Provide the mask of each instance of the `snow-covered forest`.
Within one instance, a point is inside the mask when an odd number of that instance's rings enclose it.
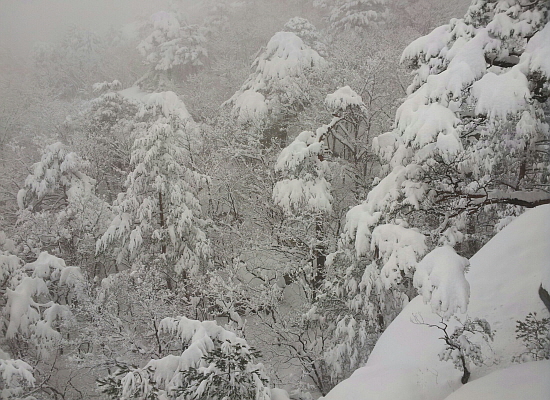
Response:
[[[55,35],[31,38],[27,46],[16,36],[0,40],[0,399],[339,400],[550,399],[550,0],[311,0],[136,0],[135,9],[109,16],[109,27],[90,27],[84,14],[58,25]],[[17,13],[47,4],[49,0],[20,2],[18,8],[7,0],[0,0],[0,24],[18,26]]]

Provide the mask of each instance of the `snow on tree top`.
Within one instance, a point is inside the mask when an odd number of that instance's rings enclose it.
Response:
[[[236,93],[223,104],[233,104],[233,114],[237,116],[241,123],[264,118],[269,110],[272,110],[277,101],[277,91],[283,90],[290,94],[299,91],[295,84],[294,79],[302,77],[309,68],[321,68],[327,64],[326,60],[315,50],[307,45],[298,35],[292,32],[277,32],[269,41],[264,51],[253,62],[254,71]]]
[[[344,110],[351,106],[356,106],[360,107],[364,105],[361,96],[348,86],[345,86],[338,89],[333,93],[326,96],[325,100],[325,104],[330,110],[334,112],[338,110]]]
[[[179,21],[173,13],[164,11],[160,11],[151,15],[150,20],[153,25],[154,29],[159,30],[165,33],[168,38],[174,38],[178,36],[181,27]],[[153,32],[152,36],[158,35],[159,33]]]
[[[287,212],[308,210],[312,211],[331,212],[332,208],[331,184],[324,178],[329,172],[327,162],[319,160],[319,156],[323,151],[323,138],[326,131],[323,126],[314,133],[310,131],[301,132],[291,144],[281,151],[275,167],[275,171],[281,171],[286,178],[277,182],[273,190],[273,201]]]
[[[303,35],[311,35],[313,39],[318,39],[317,28],[306,19],[301,17],[292,17],[284,26],[285,30],[296,33],[301,37]]]
[[[262,79],[256,81],[256,83],[261,85],[263,81],[277,80],[285,78],[289,76],[299,76],[308,68],[325,65],[326,61],[314,50],[305,44],[302,39],[292,32],[277,32],[270,40],[267,45],[265,52],[260,55],[255,61],[256,71]]]
[[[262,119],[268,114],[268,107],[264,95],[251,89],[249,89],[244,91],[236,98],[234,107],[237,115],[238,121],[242,123],[253,120],[257,118]]]
[[[124,97],[142,104],[144,106],[153,108],[153,112],[156,113],[157,108],[166,117],[173,115],[183,120],[192,121],[192,118],[184,103],[177,94],[171,91],[149,93],[142,91],[137,85],[117,92]]]
[[[432,32],[413,41],[403,51],[400,62],[404,62],[407,60],[414,60],[421,57],[426,61],[433,57],[437,57],[441,51],[447,44],[450,38],[450,25],[443,25],[434,29]]]
[[[310,131],[302,131],[291,144],[281,151],[274,169],[278,171],[295,169],[305,158],[318,155],[322,148],[322,144],[316,134]]]

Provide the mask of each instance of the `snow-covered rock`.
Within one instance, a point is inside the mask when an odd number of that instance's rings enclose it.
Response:
[[[461,372],[453,368],[452,363],[439,360],[439,354],[443,346],[440,330],[413,322],[419,318],[426,323],[437,323],[442,319],[432,312],[431,306],[424,303],[423,298],[419,296],[412,300],[384,332],[372,352],[365,367],[359,369],[349,378],[338,385],[326,396],[326,400],[354,399],[383,400],[442,400],[457,390],[456,396],[449,399],[486,399],[482,388],[499,385],[506,380],[508,387],[507,393],[523,393],[520,386],[525,387],[529,381],[533,391],[544,390],[543,380],[535,377],[545,373],[548,377],[548,366],[544,363],[539,366],[522,365],[503,370],[512,364],[512,358],[525,351],[522,342],[516,339],[515,329],[517,320],[524,320],[528,313],[535,312],[542,318],[550,316],[538,294],[539,287],[549,268],[550,248],[548,241],[550,234],[550,205],[544,205],[528,211],[509,224],[470,259],[470,271],[465,275],[470,285],[470,298],[467,314],[456,314],[462,322],[468,317],[487,319],[495,333],[494,340],[484,350],[484,365],[480,367],[472,366],[470,381],[462,390],[460,380]],[[517,371],[518,375],[524,374],[530,378],[508,380],[507,376]],[[499,397],[493,398],[536,398],[537,391],[533,396]],[[502,370],[489,375],[494,370]]]

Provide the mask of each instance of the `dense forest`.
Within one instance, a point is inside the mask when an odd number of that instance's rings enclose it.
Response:
[[[487,373],[513,367],[535,381],[550,367],[550,279],[548,242],[550,219],[550,2],[545,0],[359,0],[176,0],[160,4],[157,11],[96,33],[73,23],[57,42],[36,42],[29,55],[0,48],[0,390],[2,399],[217,399],[292,400],[364,398],[345,390],[376,390],[381,399],[476,398],[476,391],[460,398],[459,386],[475,389]],[[431,386],[407,370],[394,372],[417,357],[400,350],[398,342],[412,340],[417,329],[420,336],[409,347],[427,346],[420,337],[433,333],[434,356],[426,362],[439,386]],[[431,394],[410,394],[415,384]],[[405,375],[412,386],[399,384]]]

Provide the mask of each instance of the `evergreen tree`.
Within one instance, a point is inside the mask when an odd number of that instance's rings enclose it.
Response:
[[[386,0],[339,0],[335,1],[319,0],[315,0],[314,3],[317,7],[324,8],[328,8],[328,17],[331,24],[331,29],[340,30],[347,30],[352,29],[361,30],[370,27],[384,24],[388,16],[388,9],[386,4]]]
[[[276,33],[269,41],[266,47],[257,57],[252,65],[254,71],[238,91],[228,100],[224,103],[232,106],[233,113],[241,124],[249,124],[261,131],[266,131],[268,144],[272,138],[286,139],[286,126],[292,117],[307,104],[307,94],[301,89],[301,82],[310,71],[322,69],[327,65],[326,61],[319,53],[309,46],[296,33],[289,31],[282,31]],[[287,27],[294,30],[296,21],[291,20]]]
[[[190,164],[190,156],[186,146],[193,123],[190,119],[183,119],[178,116],[178,109],[170,109],[169,105],[178,104],[177,96],[172,91],[152,95],[151,101],[156,104],[160,104],[164,112],[161,116],[135,124],[136,138],[133,145],[130,163],[133,169],[125,180],[126,191],[118,196],[114,208],[115,217],[107,230],[97,242],[97,252],[105,250],[113,244],[118,242],[119,250],[117,262],[144,263],[159,263],[162,273],[165,274],[168,287],[172,287],[176,275],[184,278],[204,270],[207,265],[210,252],[209,242],[204,232],[205,221],[200,218],[201,207],[197,195],[198,189],[208,181],[207,177],[194,171]],[[142,112],[150,117],[154,116],[156,105],[149,107],[143,105]]]
[[[208,53],[204,46],[207,40],[205,28],[197,25],[187,24],[182,14],[175,11],[160,11],[150,16],[147,26],[149,33],[138,45],[138,50],[145,59],[150,68],[149,72],[143,77],[138,80],[138,84],[146,89],[161,90],[172,86],[172,81],[197,71],[197,69],[205,65]]]

